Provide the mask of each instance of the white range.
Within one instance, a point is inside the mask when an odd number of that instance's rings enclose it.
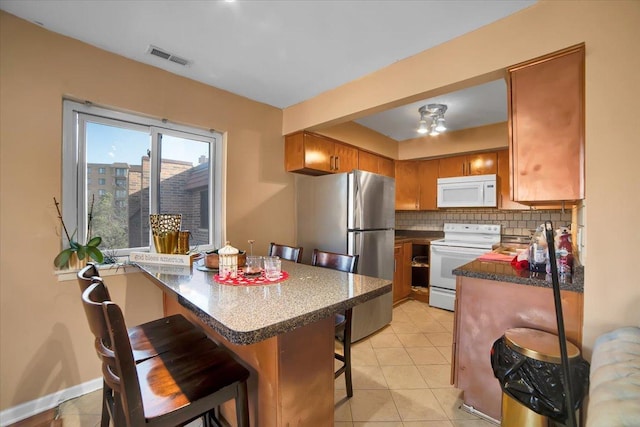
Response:
[[[491,224],[472,224],[444,223],[444,238],[430,242],[430,267],[429,290],[429,302],[431,306],[453,311],[455,301],[456,279],[452,272],[452,270],[471,261],[485,253],[491,251],[494,245],[500,242],[501,236],[501,225]]]

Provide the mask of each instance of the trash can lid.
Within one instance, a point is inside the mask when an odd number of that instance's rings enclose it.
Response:
[[[506,330],[504,335],[507,346],[518,353],[536,360],[557,364],[561,364],[561,358],[559,341],[559,337],[554,334],[539,330],[527,328],[514,328]],[[573,344],[566,340],[567,348],[567,355],[569,359],[580,356],[580,350]]]

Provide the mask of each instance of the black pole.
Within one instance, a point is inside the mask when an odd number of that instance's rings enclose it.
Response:
[[[559,340],[562,368],[564,379],[563,383],[568,414],[568,427],[577,427],[573,403],[571,382],[570,367],[568,358],[566,340],[559,283],[555,252],[555,247],[552,221],[545,221],[545,227],[552,281]]]

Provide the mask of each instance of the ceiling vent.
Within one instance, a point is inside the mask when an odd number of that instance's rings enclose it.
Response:
[[[178,64],[184,66],[191,64],[189,60],[183,58],[170,53],[162,49],[152,45],[150,45],[147,53],[158,57]]]

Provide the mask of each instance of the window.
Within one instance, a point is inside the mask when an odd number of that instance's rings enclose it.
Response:
[[[106,185],[106,180],[104,178],[100,178],[98,181],[99,185]]]
[[[222,139],[220,133],[166,123],[149,118],[69,101],[64,101],[63,216],[68,227],[86,231],[89,211],[93,205],[92,235],[103,237],[102,250],[114,250],[117,255],[126,255],[132,250],[144,250],[150,246],[149,213],[182,213],[182,230],[192,231],[192,245],[220,247],[221,243],[222,191]],[[88,176],[93,168],[100,174],[114,174],[116,178],[109,184],[101,177],[99,183],[104,188],[95,188]]]

